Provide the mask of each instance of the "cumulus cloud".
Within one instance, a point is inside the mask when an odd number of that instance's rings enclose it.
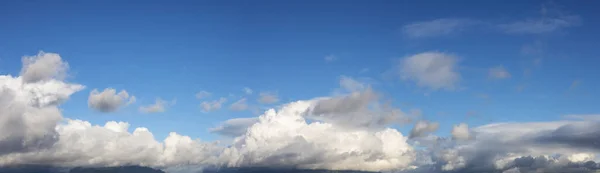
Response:
[[[259,97],[258,102],[264,104],[271,104],[275,103],[279,101],[278,95],[276,93],[266,92],[261,92],[259,95]]]
[[[246,98],[243,98],[235,102],[230,105],[230,109],[236,111],[242,111],[248,109],[247,100]]]
[[[419,22],[408,24],[403,26],[402,30],[404,34],[410,38],[425,38],[432,37],[445,36],[458,33],[463,31],[469,27],[473,26],[479,22],[467,19],[445,18],[437,19],[429,21]]]
[[[145,113],[158,113],[163,112],[165,111],[168,104],[166,101],[159,98],[158,97],[155,101],[155,103],[150,105],[144,106],[140,106],[139,111]]]
[[[118,94],[115,89],[111,88],[107,88],[100,92],[96,89],[91,91],[88,99],[88,106],[93,109],[98,111],[107,113],[108,112],[113,112],[124,106],[134,103],[136,99],[134,96],[130,96],[128,92],[122,89]]]
[[[426,52],[407,57],[402,59],[399,65],[399,72],[401,79],[415,82],[419,86],[428,88],[433,90],[446,89],[456,89],[461,78],[458,69],[458,58],[452,55],[438,52]]]
[[[435,122],[431,122],[422,120],[416,123],[413,128],[410,132],[410,134],[409,138],[412,138],[421,137],[430,133],[437,131],[439,127],[439,123]]]
[[[51,79],[55,79],[60,80],[64,78],[69,67],[68,63],[62,61],[62,59],[59,54],[51,53],[47,53],[40,51],[37,55],[31,56],[23,56],[22,61],[23,66],[20,73],[23,82],[30,83],[42,81]]]
[[[209,129],[210,132],[225,136],[233,137],[237,137],[246,134],[247,129],[252,125],[258,122],[259,119],[256,117],[252,117],[254,118],[240,118],[230,119],[226,121],[219,126],[214,128]]]
[[[201,109],[205,112],[208,112],[220,109],[222,106],[227,100],[226,98],[222,97],[220,99],[211,101],[205,101],[200,104]]]
[[[510,78],[511,76],[511,74],[502,66],[496,66],[498,67],[493,67],[489,69],[488,76],[489,78],[498,79],[503,79]]]
[[[211,93],[206,91],[201,91],[197,93],[195,94],[197,95],[195,95],[197,99],[203,99],[207,98],[211,96]]]
[[[460,124],[453,126],[452,130],[451,131],[452,138],[458,140],[466,140],[470,138],[470,134],[468,126],[466,123],[460,123]]]
[[[61,81],[57,75],[66,73],[66,63],[62,62],[58,54],[40,52],[37,56],[29,57],[25,57],[23,61],[23,68],[21,72],[21,76],[15,77],[8,75],[0,75],[0,133],[0,158],[5,155],[35,151],[52,147],[58,139],[58,135],[55,129],[56,123],[63,119],[58,106],[69,98],[74,93],[84,89],[84,85],[72,84]]]

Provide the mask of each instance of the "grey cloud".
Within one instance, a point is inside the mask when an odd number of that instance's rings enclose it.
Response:
[[[211,93],[206,91],[201,91],[197,93],[195,94],[197,95],[195,95],[197,99],[203,99],[207,98],[211,96]]]
[[[205,112],[208,112],[220,109],[222,106],[227,100],[226,98],[222,97],[220,99],[211,101],[205,101],[200,104],[201,109]]]
[[[236,111],[242,111],[248,109],[247,99],[245,98],[243,98],[235,102],[230,105],[230,109]]]
[[[271,104],[275,103],[279,101],[279,99],[276,93],[266,92],[261,92],[259,95],[259,97],[258,102],[264,104]]]
[[[453,126],[453,127],[451,131],[452,138],[456,140],[466,140],[471,138],[470,132],[467,124],[465,123],[461,123],[458,125]]]
[[[111,88],[107,88],[100,92],[96,89],[91,91],[88,99],[88,106],[93,109],[98,111],[107,113],[116,111],[120,108],[126,105],[131,104],[135,102],[135,97],[128,94],[127,91],[123,90],[121,92],[117,93],[115,89]]]
[[[60,79],[64,78],[69,67],[68,63],[62,61],[61,57],[57,54],[53,53],[47,53],[40,51],[37,55],[33,56],[24,56],[22,59],[23,66],[21,70],[20,74],[23,79],[23,82],[28,83],[32,83],[52,79]]]
[[[402,80],[413,81],[419,86],[434,90],[443,89],[451,90],[457,88],[459,82],[462,77],[458,71],[458,58],[453,55],[436,52],[425,52],[403,58],[399,64],[399,74]]]
[[[163,112],[165,111],[168,104],[166,101],[159,98],[158,97],[155,101],[155,103],[150,105],[145,106],[141,106],[139,107],[139,111],[145,113],[158,113]],[[172,102],[173,104],[175,103],[173,102]]]
[[[253,90],[250,88],[247,87],[243,88],[244,93],[245,93],[249,95],[253,93]]]
[[[439,127],[439,123],[435,122],[424,121],[422,120],[423,121],[418,121],[410,132],[409,138],[414,138],[421,137],[430,133],[437,131]]]
[[[225,136],[234,137],[240,136],[245,134],[248,128],[249,127],[254,124],[258,122],[258,118],[237,118],[233,119],[230,119],[226,121],[219,126],[214,128],[209,129],[210,132]]]

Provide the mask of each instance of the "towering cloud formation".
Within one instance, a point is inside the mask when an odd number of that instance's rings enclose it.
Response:
[[[58,134],[55,130],[56,123],[63,118],[57,106],[67,100],[71,94],[83,89],[85,86],[74,84],[69,84],[59,80],[67,68],[67,63],[63,62],[58,54],[40,52],[37,56],[27,57],[23,59],[23,68],[21,71],[22,76],[17,77],[7,76],[0,76],[0,157],[7,154],[34,151],[51,147],[56,142]]]
[[[96,89],[92,90],[89,96],[88,101],[88,106],[93,109],[97,110],[101,112],[113,112],[117,110],[123,106],[128,105],[134,103],[136,99],[135,96],[130,96],[127,91],[123,90],[117,94],[115,89],[111,88],[107,88],[103,90],[105,91],[100,92]]]

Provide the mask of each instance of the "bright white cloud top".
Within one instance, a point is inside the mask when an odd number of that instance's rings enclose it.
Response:
[[[348,77],[341,78],[340,87],[347,89],[347,94],[331,97],[322,97],[283,104],[278,109],[269,109],[258,117],[230,119],[209,131],[234,138],[231,143],[223,145],[217,142],[209,142],[172,132],[163,140],[157,140],[148,128],[138,127],[130,131],[130,123],[110,121],[102,125],[94,125],[88,121],[63,118],[59,105],[68,100],[71,95],[84,89],[84,85],[69,83],[60,78],[48,77],[26,77],[5,75],[0,77],[0,165],[38,164],[58,166],[104,166],[141,165],[167,169],[175,167],[196,166],[258,167],[276,165],[282,167],[317,169],[413,172],[447,171],[476,172],[483,170],[508,171],[522,170],[553,171],[571,171],[577,169],[596,169],[596,154],[599,148],[597,137],[600,133],[600,121],[564,121],[525,123],[500,123],[484,125],[470,129],[466,123],[455,125],[451,132],[451,139],[430,134],[439,129],[439,124],[422,120],[417,122],[410,134],[411,139],[390,126],[404,124],[416,116],[384,103],[381,95],[368,86]],[[441,53],[425,53],[405,58],[403,67],[413,66],[402,73],[421,85],[436,88],[453,87],[459,78],[454,58]],[[127,92],[108,88],[101,92],[94,89],[90,94],[89,107],[106,112],[114,111],[132,100]],[[54,61],[35,65],[36,69],[57,69],[49,66],[64,64],[58,54],[37,56],[37,62]],[[163,112],[165,101],[157,99],[155,104],[141,107],[144,112]],[[214,101],[207,101],[202,104],[204,111],[219,109],[226,100],[222,98]],[[232,104],[232,109],[242,109],[238,104],[247,100],[242,99]],[[421,147],[416,147],[412,140],[418,141]],[[32,65],[24,65],[26,72]],[[438,70],[423,70],[431,67]]]

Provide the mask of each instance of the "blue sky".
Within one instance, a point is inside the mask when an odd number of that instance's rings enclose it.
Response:
[[[556,120],[567,114],[594,114],[600,111],[597,104],[600,71],[597,67],[600,60],[596,46],[600,45],[599,24],[593,21],[599,17],[595,9],[599,4],[579,4],[574,1],[465,1],[461,3],[436,1],[404,2],[381,1],[377,2],[357,1],[262,1],[252,2],[242,1],[218,2],[181,1],[174,3],[156,1],[48,2],[0,1],[0,73],[18,75],[21,68],[21,56],[34,55],[40,50],[57,53],[70,65],[70,75],[66,80],[85,85],[86,89],[73,95],[62,107],[64,117],[86,120],[99,125],[109,120],[130,122],[133,127],[148,127],[161,140],[172,131],[209,141],[220,138],[207,130],[230,118],[258,116],[252,111],[231,111],[229,105],[244,97],[248,99],[248,105],[262,109],[293,101],[331,95],[338,86],[341,75],[368,81],[374,88],[403,110],[420,109],[425,119],[440,123],[439,135],[446,135],[454,124],[466,122],[474,126],[495,122],[511,122]],[[395,72],[401,59],[432,50],[453,55],[459,59],[456,67],[461,79],[454,90],[434,89],[420,86],[409,80],[402,80]],[[114,112],[102,113],[88,108],[88,95],[94,88],[102,91],[105,87],[123,90],[136,97],[137,101]],[[152,104],[159,97],[167,101],[177,100],[162,113],[146,114],[137,110],[140,106]],[[203,113],[199,105],[204,101],[216,100],[221,97],[227,98],[221,109]],[[260,92],[269,92],[279,96],[279,102],[272,104],[262,104],[257,101]],[[503,66],[510,76],[502,80],[489,77],[490,68]],[[211,97],[201,100],[194,96],[201,91],[210,91]],[[400,127],[402,134],[407,134],[411,126]],[[242,90],[247,86],[254,92],[249,95]],[[418,26],[415,34],[407,26]],[[476,112],[474,117],[468,117],[469,112]],[[332,61],[326,60],[329,55],[335,57]]]

